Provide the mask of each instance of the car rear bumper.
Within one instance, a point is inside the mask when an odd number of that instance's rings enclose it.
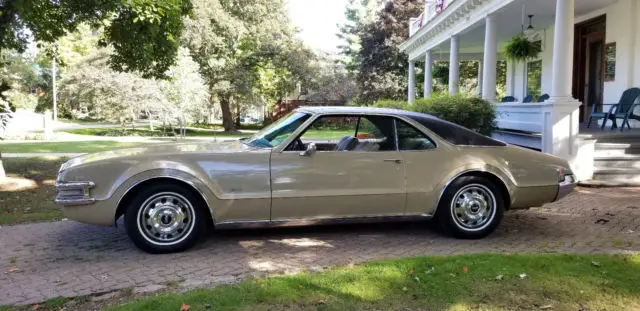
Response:
[[[576,181],[574,176],[572,175],[566,175],[564,181],[559,183],[557,196],[556,197],[554,201],[557,201],[561,199],[571,193],[576,187],[577,182]]]

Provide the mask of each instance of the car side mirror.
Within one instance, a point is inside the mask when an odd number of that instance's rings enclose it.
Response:
[[[314,143],[309,143],[307,146],[306,150],[299,153],[300,156],[307,156],[307,157],[311,156],[315,154],[317,150],[316,144]]]

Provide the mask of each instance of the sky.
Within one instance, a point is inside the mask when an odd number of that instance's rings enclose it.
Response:
[[[343,24],[345,20],[344,11],[348,0],[287,0],[285,4],[288,10],[289,16],[294,26],[302,30],[298,35],[311,49],[334,53],[338,51],[337,46],[341,43],[339,39],[336,35],[339,31],[338,24]]]

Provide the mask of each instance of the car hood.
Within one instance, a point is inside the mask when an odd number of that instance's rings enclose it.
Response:
[[[238,139],[233,141],[215,142],[208,141],[204,142],[174,143],[156,143],[142,144],[138,147],[119,149],[82,155],[71,159],[62,165],[61,170],[85,164],[96,162],[125,158],[140,157],[150,157],[165,156],[177,154],[200,153],[225,153],[244,152],[257,148],[248,146]]]

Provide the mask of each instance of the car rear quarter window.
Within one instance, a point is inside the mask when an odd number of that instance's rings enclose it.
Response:
[[[401,151],[419,151],[433,149],[436,147],[434,142],[430,139],[423,133],[411,125],[401,120],[397,119],[396,122],[396,128],[398,140],[398,149]]]
[[[506,144],[453,123],[432,117],[414,115],[410,115],[409,117],[421,124],[434,133],[443,139],[454,145],[471,146],[506,146]]]

